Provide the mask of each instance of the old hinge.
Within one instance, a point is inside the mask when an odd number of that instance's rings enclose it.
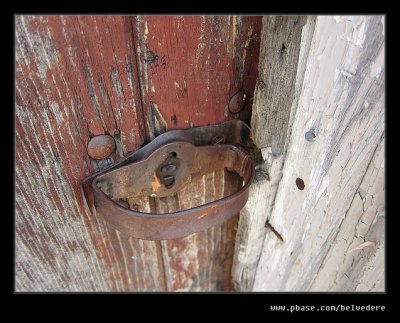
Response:
[[[219,125],[192,128],[183,130],[174,130],[164,133],[142,148],[129,154],[110,168],[92,175],[85,179],[82,183],[82,190],[83,196],[91,212],[98,214],[117,229],[126,234],[140,239],[151,240],[160,240],[177,238],[201,231],[225,221],[240,211],[246,203],[248,196],[248,190],[254,176],[254,163],[246,151],[252,144],[250,138],[250,128],[240,120],[232,120]],[[160,197],[171,196],[180,190],[192,179],[225,168],[233,170],[243,178],[243,186],[239,191],[227,197],[193,208],[172,213],[162,214],[137,212],[116,203],[119,199],[131,196],[155,196]]]

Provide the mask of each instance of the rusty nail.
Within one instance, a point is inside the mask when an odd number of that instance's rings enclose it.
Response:
[[[87,152],[90,157],[94,159],[99,160],[104,159],[108,157],[114,152],[115,148],[115,143],[114,138],[109,135],[99,135],[94,137],[89,141],[89,142],[87,146]]]
[[[244,108],[246,101],[246,95],[243,91],[239,91],[234,95],[232,96],[229,102],[228,107],[229,111],[232,113],[238,113]]]
[[[226,140],[225,136],[221,136],[217,135],[218,136],[213,137],[211,141],[211,145],[215,145],[224,144]]]

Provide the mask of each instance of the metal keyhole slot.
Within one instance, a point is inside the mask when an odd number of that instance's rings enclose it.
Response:
[[[164,184],[165,188],[169,189],[173,187],[174,186],[177,173],[181,164],[180,160],[177,156],[176,152],[172,152],[170,153],[169,153],[167,158],[162,165],[160,165],[158,169],[157,174],[160,180],[160,182]]]

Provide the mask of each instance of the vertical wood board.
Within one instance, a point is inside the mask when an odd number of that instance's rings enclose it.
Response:
[[[265,16],[263,20],[263,24],[259,66],[260,72],[254,96],[252,123],[252,136],[263,157],[263,163],[256,167],[256,180],[250,189],[249,200],[241,212],[238,231],[236,240],[233,273],[235,289],[241,291],[251,291],[253,286],[256,271],[266,233],[265,223],[270,216],[277,191],[282,175],[282,170],[286,155],[291,128],[304,78],[305,67],[314,30],[315,17],[273,17]],[[282,52],[277,49],[285,48]]]
[[[350,16],[338,17],[326,16],[317,18],[309,55],[302,89],[291,132],[288,150],[283,169],[283,176],[278,189],[271,216],[267,219],[269,226],[257,270],[253,289],[257,291],[308,291],[332,244],[335,240],[352,201],[384,132],[384,47],[383,16]],[[310,142],[305,139],[305,132],[315,129],[316,136],[315,141]],[[301,179],[304,183],[304,188],[297,184]]]
[[[377,148],[360,185],[355,193],[352,203],[339,227],[339,231],[325,258],[311,287],[310,291],[358,291],[367,292],[372,291],[381,292],[385,291],[385,268],[384,264],[385,236],[385,216],[384,153],[384,139],[382,139]]]
[[[150,139],[170,129],[217,124],[235,117],[250,122],[251,102],[250,100],[242,112],[232,115],[228,111],[229,98],[241,89],[250,95],[254,92],[256,78],[261,24],[261,17],[211,16],[176,16],[172,17],[138,16],[133,20],[137,47],[137,57],[142,80],[141,85],[143,103]],[[238,218],[236,217],[222,225],[182,239],[163,241],[161,245],[167,282],[167,289],[171,291],[201,291],[232,290],[231,266]],[[188,207],[211,198],[207,195],[216,188],[231,183],[227,177],[204,177],[198,187],[189,188],[180,194],[180,205]],[[231,189],[238,187],[233,183]]]
[[[86,152],[86,144],[93,135],[108,133],[116,137],[118,149],[105,163],[109,163],[129,150],[138,148],[144,142],[140,99],[133,47],[130,35],[131,25],[128,19],[123,17],[62,17],[16,16],[16,256],[16,291],[100,291],[129,289],[124,260],[120,257],[118,239],[115,231],[110,229],[100,220],[93,217],[83,206],[79,185],[83,178],[101,167],[100,163],[90,160]]]
[[[112,163],[168,129],[218,123],[233,117],[249,118],[251,101],[242,113],[230,116],[225,109],[229,97],[242,87],[248,94],[254,90],[261,22],[261,17],[149,17],[148,32],[149,46],[146,41],[146,17],[97,16],[16,16],[16,25],[16,291],[123,291],[232,290],[230,271],[232,259],[236,218],[221,226],[181,240],[166,242],[143,241],[128,237],[110,227],[101,219],[91,215],[84,207],[79,188],[82,179],[97,170],[109,167]],[[116,139],[117,150],[109,158],[99,161],[89,159],[85,147],[92,136],[107,133]],[[198,189],[204,193],[202,200],[209,199],[213,188],[226,183],[224,191],[216,194],[227,194],[238,184],[233,180],[216,173],[205,176]],[[180,64],[182,53],[175,49],[180,48],[188,58],[194,58],[193,49],[204,46],[197,58],[200,65],[205,67],[210,55],[212,68],[204,69],[188,64]],[[186,78],[187,91],[191,91],[189,102],[172,92],[169,81],[176,80],[179,86],[185,84],[180,77]],[[147,91],[147,79],[158,86],[154,95]],[[229,46],[220,45],[225,31],[229,31]],[[148,51],[156,48],[160,59],[149,59]],[[174,124],[170,111],[175,114],[180,123]],[[163,47],[155,47],[155,41],[162,39]],[[183,122],[196,113],[200,114],[188,123]],[[202,90],[199,85],[208,83],[210,89]],[[140,207],[151,211],[145,200]],[[162,56],[171,63],[163,66]],[[214,57],[225,64],[215,64]],[[230,84],[221,88],[220,83]],[[164,79],[166,86],[161,86]]]

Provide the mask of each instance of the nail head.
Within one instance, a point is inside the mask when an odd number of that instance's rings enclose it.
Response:
[[[100,135],[93,137],[89,142],[87,148],[87,152],[90,157],[94,159],[99,160],[104,159],[108,157],[114,152],[115,148],[115,143],[114,138],[109,135]]]
[[[315,131],[314,130],[310,130],[306,132],[305,135],[305,139],[310,142],[314,141],[316,137]]]
[[[228,105],[228,108],[231,113],[238,113],[244,108],[246,101],[246,95],[243,91],[239,91],[233,96],[231,98]]]

